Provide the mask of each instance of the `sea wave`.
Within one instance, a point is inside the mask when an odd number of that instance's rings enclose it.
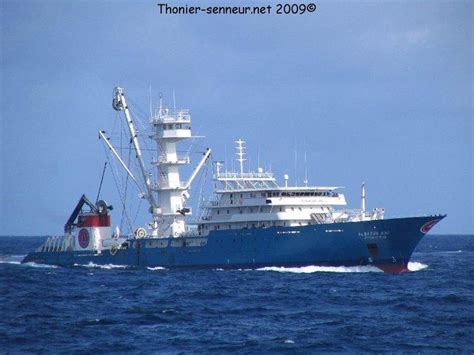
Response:
[[[152,271],[161,270],[166,270],[166,268],[158,266],[156,267],[147,267],[147,269]]]

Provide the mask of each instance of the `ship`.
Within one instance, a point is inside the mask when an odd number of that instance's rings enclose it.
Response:
[[[284,184],[278,184],[273,173],[260,167],[255,171],[246,170],[246,143],[241,138],[235,141],[237,170],[229,170],[222,161],[215,160],[209,148],[204,149],[197,165],[186,181],[181,181],[180,168],[191,163],[189,155],[180,153],[178,147],[183,141],[195,138],[191,132],[191,116],[189,110],[163,107],[161,98],[158,110],[150,113],[148,138],[154,145],[154,155],[150,162],[145,161],[138,131],[123,88],[115,87],[111,104],[121,118],[136,160],[134,172],[114,145],[106,131],[99,131],[99,138],[110,155],[140,192],[139,198],[145,200],[149,208],[150,222],[140,226],[131,226],[128,233],[123,234],[118,226],[113,227],[111,221],[112,207],[98,197],[94,203],[83,194],[64,226],[64,234],[49,237],[38,249],[28,254],[22,261],[71,267],[77,265],[123,265],[140,268],[231,269],[256,269],[264,267],[339,266],[373,266],[386,272],[400,273],[408,271],[408,262],[419,241],[446,215],[439,214],[401,218],[385,218],[384,208],[366,209],[366,189],[362,182],[360,208],[349,209],[341,186],[309,186],[306,176],[303,186],[288,186],[288,175],[284,174]],[[188,205],[192,183],[203,167],[212,164],[213,190],[209,198],[200,200],[196,218]]]

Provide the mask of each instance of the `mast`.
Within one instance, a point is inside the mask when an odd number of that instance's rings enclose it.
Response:
[[[188,191],[191,187],[192,182],[199,171],[210,156],[211,150],[208,148],[200,162],[190,177],[186,182],[181,181],[180,176],[179,167],[190,164],[190,157],[186,154],[178,154],[177,146],[179,142],[188,139],[193,138],[191,132],[191,117],[188,109],[176,109],[170,110],[163,107],[161,95],[158,113],[151,118],[151,122],[153,130],[153,135],[149,137],[156,141],[158,156],[151,162],[156,166],[157,172],[157,179],[153,185],[153,190],[157,192],[160,198],[160,208],[161,212],[159,221],[159,225],[154,232],[155,235],[161,237],[178,237],[187,231],[185,221],[186,216],[191,214],[191,210],[185,204],[190,195]]]
[[[361,187],[361,210],[362,214],[364,214],[366,210],[366,201],[365,186],[365,182],[362,182]]]
[[[307,168],[307,159],[306,146],[306,142],[304,139],[304,165],[305,169],[304,182],[305,187],[308,187],[308,183]]]
[[[243,173],[243,162],[246,160],[244,156],[245,156],[245,145],[244,147],[245,141],[242,140],[240,139],[234,142],[238,145],[236,146],[237,154],[236,152],[237,157],[237,161],[240,163],[240,174],[242,177]]]

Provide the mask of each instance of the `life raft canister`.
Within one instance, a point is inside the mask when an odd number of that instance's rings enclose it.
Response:
[[[146,228],[139,227],[141,228],[136,229],[135,234],[135,236],[139,238],[143,238],[146,237],[147,233],[145,229]]]

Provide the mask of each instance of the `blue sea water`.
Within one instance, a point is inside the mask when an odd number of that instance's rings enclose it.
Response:
[[[474,345],[474,236],[428,235],[419,245],[409,265],[411,272],[403,274],[384,274],[371,267],[340,267],[266,268],[258,270],[196,270],[138,269],[115,265],[100,266],[92,265],[64,268],[33,264],[23,265],[19,262],[26,253],[40,245],[45,237],[0,237],[0,352],[69,353],[117,352],[218,353],[230,352],[245,353],[281,352],[285,353],[344,352],[473,352]]]

